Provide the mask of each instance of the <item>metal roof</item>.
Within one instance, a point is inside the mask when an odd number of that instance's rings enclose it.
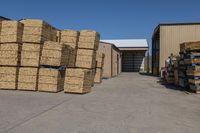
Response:
[[[11,19],[1,16],[0,15],[0,19],[6,20],[10,20]]]
[[[135,48],[142,47],[148,47],[148,44],[147,39],[120,39],[116,40],[100,40],[103,42],[111,43],[115,45],[116,47],[121,48],[133,48],[137,47]]]
[[[182,23],[162,23],[158,24],[154,30],[152,37],[153,38],[156,32],[159,30],[160,26],[177,26],[181,25],[179,26],[184,25],[200,25],[200,22],[184,22]]]

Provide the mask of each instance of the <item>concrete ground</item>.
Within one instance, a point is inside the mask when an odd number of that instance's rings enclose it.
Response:
[[[194,94],[188,94],[183,91],[177,90],[173,88],[163,86],[157,83],[158,79],[154,77],[140,75],[136,73],[123,73],[119,76],[108,80],[104,80],[102,84],[96,85],[91,93],[82,95],[65,94],[62,92],[56,94],[36,92],[11,91],[1,90],[0,93],[0,133],[200,133],[200,95]]]

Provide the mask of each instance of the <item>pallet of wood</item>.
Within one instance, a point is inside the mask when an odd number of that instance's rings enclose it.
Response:
[[[46,41],[44,44],[42,51],[41,59],[40,61],[40,65],[45,66],[67,66],[69,62],[69,57],[70,51],[69,46],[65,45],[62,43],[50,41]]]
[[[22,48],[21,44],[17,43],[3,43],[1,44],[0,45],[0,65],[3,66],[19,66],[20,62],[20,58],[21,46]]]
[[[21,56],[21,66],[32,67],[39,67],[40,65],[40,60],[42,48],[42,45],[41,44],[31,43],[23,43],[22,47]]]
[[[103,70],[104,62],[105,54],[100,52],[97,52],[96,55],[96,68],[94,80],[94,83],[101,83],[102,82]]]
[[[78,44],[78,48],[83,49],[87,49],[98,50],[99,43],[100,39],[100,36],[98,32],[89,30],[83,30],[81,31],[80,32],[79,40]]]
[[[1,32],[1,36],[0,34],[1,38],[0,43],[22,43],[22,38],[24,25],[21,23],[17,21],[5,20],[3,22],[2,20]]]
[[[66,44],[66,45],[70,46],[71,51],[70,54],[68,67],[70,68],[74,68],[75,66],[76,61],[77,51],[79,36],[80,33],[78,31],[72,30],[62,30],[61,33],[61,39],[60,39],[62,43]]]
[[[79,49],[77,50],[76,63],[76,67],[81,68],[94,69],[96,66],[96,52],[95,50],[83,49]]]
[[[181,50],[185,52],[181,52],[184,54],[184,60],[185,64],[187,67],[186,73],[187,75],[189,85],[190,89],[196,93],[199,93],[200,89],[199,90],[200,82],[199,84],[200,70],[200,42],[187,42],[189,43],[185,43],[181,44],[183,48],[183,46],[185,47]]]
[[[0,70],[0,76],[1,74],[0,79],[0,89],[15,90],[17,89],[17,85],[18,77],[19,68],[17,67],[7,67],[3,66],[3,68],[1,65]]]
[[[200,50],[200,41],[196,41],[198,42],[187,42],[180,44],[180,52],[192,51],[199,50]]]
[[[20,67],[19,70],[18,85],[18,90],[36,91],[37,91],[38,87],[38,68],[28,67]]]
[[[48,92],[58,92],[63,90],[64,88],[64,82],[65,74],[65,70],[62,70],[50,68],[40,68],[39,71],[38,89],[39,91]]]
[[[76,68],[69,68],[71,69],[67,69],[65,77],[64,90],[64,92],[69,93],[75,93],[82,94],[90,92],[91,90],[92,85],[91,84],[92,76],[92,72],[91,70]]]
[[[23,42],[38,43],[44,43],[44,41],[57,41],[57,29],[52,26],[46,22],[42,20],[32,19],[27,19],[19,21],[24,24],[23,38]]]

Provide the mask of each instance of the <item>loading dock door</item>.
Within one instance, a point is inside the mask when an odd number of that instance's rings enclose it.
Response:
[[[144,53],[142,52],[143,53],[139,52],[135,53],[131,52],[123,52],[122,57],[122,72],[139,72],[140,68],[141,65],[144,57]]]

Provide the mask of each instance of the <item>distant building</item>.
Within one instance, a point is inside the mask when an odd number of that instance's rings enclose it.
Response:
[[[180,50],[179,45],[180,43],[194,41],[200,41],[200,23],[174,23],[170,24],[159,24],[155,29],[152,38],[152,73],[155,75],[159,75],[161,68],[165,66],[165,61],[170,55],[172,52],[174,55],[178,55]]]
[[[115,66],[117,71],[119,71],[116,73],[125,72],[139,72],[141,69],[141,67],[145,67],[142,69],[148,68],[145,66],[141,64],[147,62],[143,59],[145,59],[145,54],[148,50],[148,44],[146,39],[120,39],[118,40],[101,40],[100,46],[101,45],[103,44],[106,48],[107,44],[112,45],[118,49],[117,51],[118,53],[116,57],[116,61],[112,62],[110,65]],[[113,56],[113,52],[109,52],[109,50],[106,55],[110,57],[111,56]],[[112,70],[110,70],[106,69],[105,72],[112,72]],[[106,60],[105,63],[107,65],[110,63],[106,63]],[[100,49],[101,51],[101,46]],[[113,67],[108,67],[111,68]],[[108,58],[107,56],[106,58]]]

